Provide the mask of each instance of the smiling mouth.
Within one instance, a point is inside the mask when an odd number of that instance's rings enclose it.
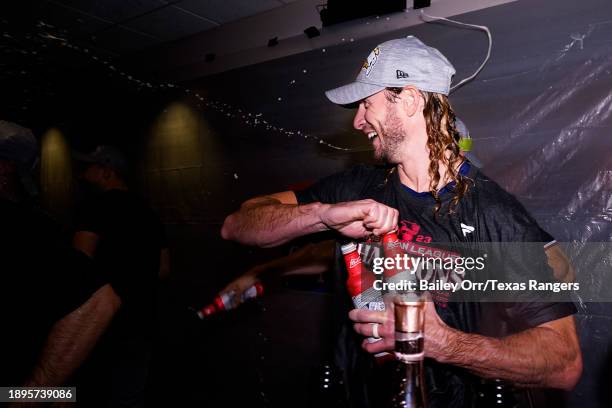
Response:
[[[378,135],[377,132],[369,132],[367,135],[369,141],[373,141]]]

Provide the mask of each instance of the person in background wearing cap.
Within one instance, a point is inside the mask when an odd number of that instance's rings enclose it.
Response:
[[[129,190],[127,180],[128,164],[123,154],[112,146],[99,146],[90,155],[74,155],[85,167],[80,176],[81,180],[93,193],[77,212],[76,229],[73,240],[73,246],[94,259],[100,268],[109,276],[110,282],[122,301],[122,307],[88,365],[81,374],[81,400],[88,406],[107,406],[138,407],[143,406],[148,364],[150,359],[155,318],[157,286],[158,278],[166,276],[169,270],[169,260],[164,228],[158,217],[143,200]]]
[[[83,362],[106,329],[120,306],[120,300],[105,279],[89,259],[71,247],[54,221],[35,207],[29,193],[35,191],[31,173],[38,156],[38,143],[30,130],[6,121],[0,121],[0,314],[4,328],[0,350],[0,386],[22,387],[67,386],[73,373]]]
[[[541,229],[516,199],[483,174],[460,154],[454,114],[447,97],[455,69],[440,52],[410,36],[381,43],[369,54],[354,82],[325,93],[331,101],[340,105],[358,104],[353,126],[372,142],[375,157],[391,164],[391,169],[361,165],[324,179],[304,191],[288,191],[251,199],[242,204],[240,210],[227,217],[221,231],[223,238],[261,247],[276,246],[303,235],[331,229],[350,239],[364,239],[371,235],[381,236],[399,227],[400,239],[417,241],[435,248],[435,242],[464,242],[474,238],[478,242],[542,242]],[[572,303],[518,303],[497,320],[500,327],[521,327],[494,338],[477,333],[482,320],[477,303],[435,301],[427,302],[425,328],[426,378],[430,407],[463,407],[477,404],[472,376],[501,379],[523,387],[573,388],[582,372],[582,359],[573,317],[576,310]],[[386,313],[358,309],[349,312],[356,332],[366,337],[379,333],[383,340],[373,343],[363,340],[361,347],[370,354],[394,348],[393,317]],[[346,340],[347,357],[344,362],[349,375],[347,379],[353,404],[359,406],[379,406],[380,402],[368,400],[368,393],[360,390],[357,383],[365,381],[359,368],[367,364],[359,353],[352,353],[354,342]],[[540,258],[516,267],[528,274],[531,268],[547,268],[543,250]]]

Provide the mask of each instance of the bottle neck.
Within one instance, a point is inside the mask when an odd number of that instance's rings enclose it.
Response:
[[[424,358],[424,340],[423,333],[420,332],[416,333],[410,333],[396,332],[395,349],[395,354],[398,361],[402,363],[415,363],[422,362]]]
[[[408,362],[398,359],[396,371],[396,378],[394,388],[391,395],[390,408],[427,408],[427,403],[424,379],[424,363],[422,359],[416,361]]]

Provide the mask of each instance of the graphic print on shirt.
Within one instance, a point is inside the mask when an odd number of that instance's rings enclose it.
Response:
[[[414,260],[409,265],[411,272],[415,274],[417,281],[438,282],[449,282],[461,284],[465,277],[465,272],[460,273],[454,269],[445,268],[446,260],[461,258],[463,256],[457,252],[439,247],[432,243],[433,238],[423,230],[420,225],[413,221],[401,220],[397,232],[400,243],[401,250]],[[363,263],[369,272],[373,274],[375,259],[385,257],[380,240],[371,238],[359,244],[358,249]],[[429,290],[434,302],[441,307],[446,307],[452,292],[448,290]],[[419,261],[426,259],[439,261],[431,263]],[[461,223],[462,230],[466,227],[473,228]]]

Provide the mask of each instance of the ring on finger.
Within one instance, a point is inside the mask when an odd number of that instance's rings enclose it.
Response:
[[[379,323],[371,323],[372,327],[372,337],[376,339],[380,339],[381,337],[379,334]]]

